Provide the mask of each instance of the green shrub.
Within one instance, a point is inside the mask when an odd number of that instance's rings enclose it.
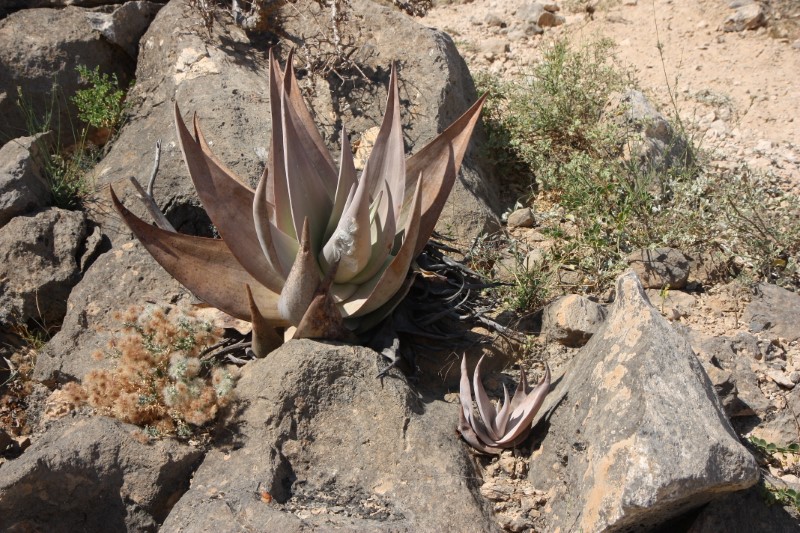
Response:
[[[486,74],[476,75],[476,86],[490,95],[483,114],[489,141],[484,153],[497,167],[511,190],[514,179],[526,202],[539,214],[539,231],[555,238],[546,272],[540,270],[532,278],[556,284],[558,268],[567,266],[579,283],[571,283],[568,290],[598,293],[606,289],[627,265],[625,258],[634,248],[672,246],[697,257],[712,254],[729,266],[722,279],[744,273],[753,279],[766,280],[792,288],[798,286],[798,255],[800,251],[800,203],[764,177],[743,166],[725,172],[708,166],[707,157],[695,147],[679,122],[675,139],[687,146],[682,164],[659,170],[625,158],[625,148],[639,141],[639,132],[627,130],[624,122],[606,115],[612,97],[634,84],[625,70],[614,63],[613,44],[605,40],[577,48],[560,41],[547,49],[541,62],[527,75],[507,82]],[[557,296],[557,287],[537,287],[535,293]],[[528,284],[532,275],[517,275],[518,284]],[[527,294],[528,288],[517,287],[517,294]],[[515,307],[527,300],[514,298]]]
[[[96,128],[106,128],[114,130],[121,124],[125,107],[124,104],[125,92],[120,88],[116,73],[111,76],[105,73],[100,73],[99,66],[92,70],[83,65],[79,65],[76,69],[83,81],[89,84],[89,88],[78,90],[72,99],[78,109],[78,117],[87,124]]]
[[[71,99],[78,109],[78,118],[87,125],[73,134],[77,141],[74,146],[66,147],[57,142],[55,146],[41,146],[43,154],[47,154],[44,164],[46,177],[50,183],[54,205],[66,209],[78,209],[93,191],[93,186],[87,178],[89,172],[104,154],[97,140],[89,141],[89,127],[106,131],[100,138],[109,139],[117,132],[123,121],[125,106],[125,91],[120,88],[116,75],[110,76],[99,71],[99,66],[92,71],[82,64],[75,68],[89,88],[78,90]],[[23,112],[29,136],[60,128],[62,124],[54,124],[52,120],[60,114],[59,108],[65,101],[60,86],[54,82],[51,92],[51,98],[41,118],[34,109],[34,105],[18,87],[17,107]],[[61,139],[61,131],[54,131],[56,139]]]

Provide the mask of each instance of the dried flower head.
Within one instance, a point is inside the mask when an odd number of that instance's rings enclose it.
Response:
[[[69,390],[72,396],[85,401],[100,412],[146,428],[153,435],[174,434],[184,437],[191,435],[195,426],[201,426],[211,421],[217,416],[219,409],[231,401],[237,372],[235,368],[221,367],[211,368],[200,361],[199,354],[203,348],[215,343],[220,339],[221,332],[207,324],[187,315],[176,318],[160,309],[138,310],[140,316],[132,317],[130,313],[121,314],[125,319],[124,336],[111,341],[117,362],[116,367],[108,370],[94,370],[85,375],[82,387],[75,386]]]

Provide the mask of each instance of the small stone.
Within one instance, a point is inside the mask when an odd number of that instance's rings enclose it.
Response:
[[[564,16],[556,15],[548,11],[544,11],[539,18],[538,25],[543,28],[550,27],[555,27],[564,24],[566,20]]]
[[[484,40],[482,46],[482,50],[484,54],[490,54],[496,56],[501,56],[505,54],[508,50],[508,43],[504,39],[496,38],[490,38]]]
[[[736,12],[730,15],[723,23],[721,29],[726,32],[740,32],[746,30],[754,30],[763,27],[766,23],[766,14],[762,5],[757,3],[751,3],[739,7]]]
[[[480,489],[481,494],[488,499],[494,501],[508,501],[514,493],[513,488],[510,484],[498,481],[490,481],[483,484]]]
[[[507,222],[508,227],[520,227],[529,228],[533,227],[535,223],[535,219],[532,210],[528,207],[518,209],[509,214]]]
[[[800,372],[796,371],[792,371],[789,375],[789,379],[792,383],[796,384],[800,383]]]
[[[642,285],[646,288],[659,289],[663,288],[678,289],[684,288],[688,279],[691,259],[681,251],[673,248],[658,248],[654,249],[639,249],[628,256],[627,261],[633,270],[640,278]]]
[[[560,7],[557,4],[553,3],[543,3],[542,6],[544,10],[553,13],[560,11]]]
[[[527,36],[542,35],[544,32],[543,28],[534,22],[525,22],[524,32]]]
[[[490,27],[495,27],[502,28],[506,27],[506,23],[497,15],[493,13],[487,13],[485,20],[485,24]]]
[[[774,145],[773,145],[772,141],[764,139],[759,140],[754,149],[755,152],[762,155],[767,153],[771,151]]]
[[[580,295],[567,295],[556,300],[544,309],[542,317],[542,335],[563,345],[576,347],[583,346],[601,326],[605,319],[605,311],[603,307]]]
[[[503,452],[498,462],[499,466],[504,472],[510,476],[514,476],[515,470],[516,460],[510,452]]]
[[[783,373],[775,370],[771,370],[766,373],[769,378],[782,387],[789,389],[793,389],[796,383]]]

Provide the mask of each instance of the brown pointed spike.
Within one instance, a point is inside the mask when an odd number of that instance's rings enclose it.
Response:
[[[305,314],[313,299],[320,284],[320,274],[316,259],[310,245],[310,231],[307,217],[303,224],[300,247],[280,295],[278,306],[280,314],[293,325],[298,325]]]
[[[262,314],[254,300],[251,289],[249,285],[245,285],[246,292],[250,309],[252,329],[252,349],[257,358],[262,358],[283,344],[283,336],[278,334],[275,328],[276,324],[268,319]]]
[[[344,325],[343,318],[330,293],[330,289],[339,263],[334,263],[317,290],[313,300],[299,324],[293,338],[298,339],[305,338],[335,340],[351,340],[352,334]]]
[[[222,240],[197,237],[166,231],[151,225],[140,219],[123,206],[109,185],[109,191],[113,205],[129,228],[158,263],[197,297],[235,317],[244,320],[250,320],[250,308],[241,286],[248,284],[253,288],[253,297],[264,316],[279,326],[289,325],[279,315],[277,309],[278,295],[263,287],[241,267]]]

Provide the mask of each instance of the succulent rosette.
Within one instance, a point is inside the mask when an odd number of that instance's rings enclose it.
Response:
[[[360,175],[356,171],[346,130],[342,129],[340,163],[338,168],[322,139],[305,104],[291,66],[282,71],[274,57],[270,56],[270,103],[272,130],[268,163],[255,191],[246,185],[213,154],[200,129],[199,119],[195,116],[191,133],[175,105],[175,119],[179,143],[198,195],[222,239],[210,239],[186,235],[150,225],[129,212],[111,191],[115,207],[146,249],[171,274],[198,297],[229,314],[253,323],[255,352],[261,355],[280,341],[274,328],[296,325],[295,337],[342,338],[354,330],[362,331],[374,325],[391,311],[409,288],[412,262],[428,241],[454,183],[485,98],[481,98],[455,122],[414,155],[405,158],[395,67],[391,72],[386,110],[374,147]]]
[[[487,394],[483,386],[480,373],[480,368],[483,361],[483,356],[476,366],[473,378],[475,397],[480,419],[473,410],[472,392],[465,355],[461,364],[460,399],[460,418],[458,428],[464,439],[474,448],[482,452],[493,454],[520,444],[529,434],[532,429],[532,422],[550,389],[551,376],[549,367],[545,366],[545,372],[538,384],[532,389],[528,384],[525,372],[521,369],[521,377],[513,397],[509,399],[508,391],[504,385],[504,401],[497,408]]]

